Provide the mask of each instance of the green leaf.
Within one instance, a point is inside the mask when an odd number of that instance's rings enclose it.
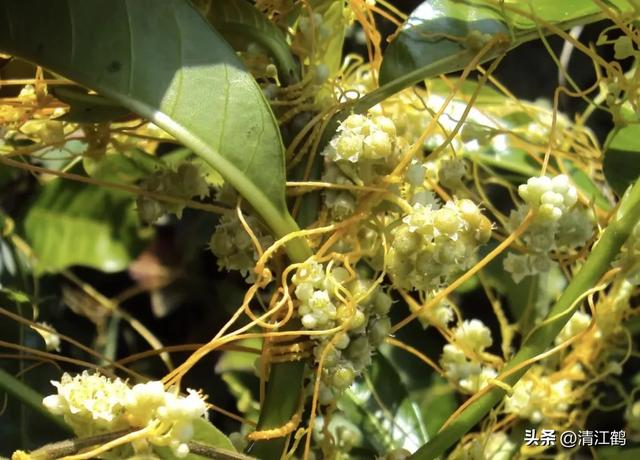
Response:
[[[65,421],[62,416],[54,415],[42,405],[43,396],[29,386],[0,367],[0,390],[7,393],[11,397],[15,398],[25,405],[49,420],[53,424],[64,430],[65,432],[72,433],[73,431]]]
[[[564,163],[568,173],[576,187],[591,201],[592,199],[596,206],[606,211],[610,211],[612,206],[608,198],[603,193],[601,187],[596,185],[588,174],[567,159]]]
[[[9,301],[17,303],[24,303],[31,302],[31,299],[29,295],[21,291],[15,289],[9,288],[5,288],[0,286],[0,293],[4,295]]]
[[[357,113],[361,113],[390,96],[427,78],[463,69],[491,39],[495,39],[495,45],[481,59],[481,63],[491,59],[527,41],[538,39],[541,34],[549,34],[551,29],[540,26],[528,18],[532,10],[544,21],[551,22],[559,29],[566,30],[576,25],[583,25],[598,21],[607,17],[593,0],[570,0],[560,2],[556,0],[517,0],[509,3],[498,0],[426,0],[416,8],[385,51],[380,73],[380,87],[354,103],[353,108]],[[633,6],[626,0],[608,0],[607,3],[626,13],[634,11]]]
[[[228,450],[234,451],[236,450],[231,442],[221,431],[208,421],[203,419],[197,419],[195,423],[193,441],[195,441],[203,443],[213,447],[217,447]]]
[[[343,409],[350,420],[362,428],[366,439],[380,454],[384,454],[393,449],[402,448],[414,451],[429,439],[427,433],[418,404],[410,396],[407,389],[393,363],[379,353],[373,357],[373,363],[364,378],[360,379],[348,390],[339,402],[339,407]]]
[[[380,73],[380,85],[386,84],[420,68],[437,67],[437,73],[444,73],[462,69],[474,58],[483,43],[474,43],[473,38],[485,35],[489,38],[501,34],[507,39],[510,35],[509,29],[501,12],[496,7],[476,2],[461,2],[449,0],[429,0],[420,4],[411,14],[402,30],[386,49]],[[501,49],[498,48],[484,56],[484,61],[495,57]],[[439,64],[446,64],[442,69]]]
[[[238,51],[244,51],[250,43],[257,43],[267,50],[274,60],[279,71],[279,75],[282,80],[289,84],[298,80],[298,69],[297,64],[291,53],[284,33],[251,4],[245,0],[228,0],[221,2],[216,0],[207,2],[207,6],[201,9],[207,18],[220,34]]]
[[[229,391],[235,398],[238,411],[251,420],[257,420],[260,414],[259,391],[260,380],[255,374],[255,361],[260,355],[255,353],[236,351],[224,351],[215,366],[215,372],[221,375],[222,379],[226,384]],[[238,345],[249,347],[259,350],[262,348],[262,340],[257,338],[241,340]]]
[[[450,92],[453,85],[459,85],[458,97],[463,101],[466,100],[476,92],[478,84],[476,80],[467,79],[463,81],[454,77],[448,77],[446,81],[440,78],[434,78],[424,81],[429,94],[435,94],[446,95]],[[474,104],[475,108],[483,105],[504,104],[506,99],[505,96],[489,85],[485,83],[479,91]]]
[[[27,256],[15,247],[14,243],[9,235],[5,236],[0,235],[0,288],[8,288],[24,292],[28,292],[32,287],[32,281],[30,276],[32,269],[31,262]],[[0,209],[0,227],[9,228],[6,223],[7,218]]]
[[[593,22],[593,17],[602,15],[602,10],[594,0],[517,0],[510,3],[509,7],[515,7],[523,12],[534,16],[542,21],[559,24],[561,28],[565,29],[575,24],[585,24],[589,22]],[[538,28],[535,21],[528,17],[509,8],[505,8],[505,13],[509,19],[509,22],[512,27],[520,29],[524,31]],[[625,0],[606,0],[607,6],[614,6],[629,11],[630,4]]]
[[[429,436],[434,436],[449,417],[458,407],[458,402],[456,397],[456,393],[449,383],[444,379],[436,374],[432,374],[432,381],[429,387],[416,393],[415,397],[419,405],[422,417],[425,421],[425,427]]]
[[[194,433],[192,441],[200,443],[210,447],[222,449],[233,452],[237,451],[229,439],[217,428],[207,420],[201,418],[194,421]],[[180,460],[174,455],[169,447],[162,447],[154,446],[154,450],[162,459],[169,460]],[[184,457],[180,457],[180,459],[193,460],[200,460],[206,457],[194,454],[189,454]]]
[[[512,172],[524,177],[531,177],[539,175],[539,166],[524,150],[515,148],[497,148],[493,146],[475,151],[463,151],[462,156],[471,160],[487,166],[502,169],[502,170]]]
[[[89,94],[84,90],[80,88],[59,86],[54,88],[52,91],[55,97],[61,101],[67,104],[70,108],[68,112],[61,116],[56,118],[56,120],[65,121],[76,123],[100,123],[123,119],[131,114],[130,110],[123,107],[102,96],[94,94]]]
[[[260,355],[255,353],[239,351],[225,351],[216,364],[215,369],[216,373],[222,374],[228,371],[243,371],[253,373],[255,368],[254,365],[256,360]],[[258,350],[262,350],[262,340],[257,338],[241,340],[236,343],[240,346],[250,347]]]
[[[518,185],[527,178],[539,175],[540,165],[532,156],[513,142],[512,136],[504,136],[498,140],[497,134],[505,131],[509,131],[531,143],[546,142],[546,138],[532,135],[528,132],[545,132],[548,128],[543,120],[544,115],[536,116],[536,114],[516,107],[514,110],[508,98],[485,85],[481,88],[477,99],[461,131],[461,137],[464,143],[475,138],[478,142],[477,148],[459,150],[461,156],[488,167],[510,172],[522,177],[515,178]],[[593,200],[596,206],[607,211],[611,209],[611,203],[587,173],[570,160],[564,160],[563,165],[576,186],[588,199]],[[427,81],[427,88],[434,94],[445,94],[451,88],[444,85],[441,79]],[[470,96],[477,87],[477,83],[472,81],[464,81],[460,89],[460,95]],[[461,111],[467,103],[457,98],[451,102],[449,110],[445,114]],[[454,79],[450,79],[451,83],[459,83]],[[530,109],[536,109],[535,103]]]
[[[131,195],[125,193],[74,182],[56,179],[42,187],[26,215],[24,221],[25,236],[35,253],[37,259],[36,272],[58,272],[71,265],[83,265],[107,272],[116,272],[124,269],[141,248],[142,241],[138,234],[138,223]]]
[[[603,169],[606,180],[614,191],[621,197],[624,192],[640,175],[640,125],[636,124],[631,124],[623,127],[614,129],[609,135],[605,143],[605,148],[603,164]]]
[[[187,0],[96,0],[89,3],[83,0],[19,1],[0,4],[0,50],[36,63],[92,89],[154,122],[207,161],[258,211],[278,238],[298,229],[286,208],[283,147],[277,123],[257,83],[245,69],[231,48]],[[309,256],[309,250],[299,239],[287,247],[292,257],[301,260]]]

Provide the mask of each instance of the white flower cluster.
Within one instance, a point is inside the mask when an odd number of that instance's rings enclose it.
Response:
[[[448,201],[441,209],[431,205],[422,205],[418,203],[413,206],[413,212],[403,218],[402,223],[393,230],[391,246],[387,259],[388,264],[387,268],[396,286],[406,289],[415,289],[427,291],[437,290],[452,280],[453,276],[473,265],[476,248],[490,239],[492,226],[490,222],[473,202],[467,199]]]
[[[489,379],[495,378],[497,374],[494,369],[481,363],[479,355],[492,344],[491,331],[479,320],[473,319],[464,321],[454,332],[454,343],[445,345],[440,361],[446,376],[460,387],[464,392],[474,393],[485,387]]]
[[[326,418],[322,416],[317,416],[313,429],[313,438],[315,442],[319,444],[331,442],[335,448],[334,454],[336,459],[343,458],[352,458],[349,454],[353,447],[363,444],[363,434],[360,427],[340,413],[334,412],[330,417]]]
[[[315,361],[319,361],[324,352],[322,387],[320,393],[320,403],[325,404],[335,399],[336,394],[351,385],[358,373],[371,363],[371,352],[382,343],[388,334],[391,326],[388,316],[392,302],[391,297],[373,284],[371,280],[362,279],[342,267],[334,267],[329,271],[323,265],[309,259],[305,264],[298,268],[292,279],[298,304],[298,313],[304,328],[312,330],[323,330],[341,326],[345,329],[336,335],[313,337],[318,343],[314,349]]]
[[[577,192],[564,174],[553,178],[543,177],[530,178],[527,183],[519,186],[519,194],[526,203],[512,212],[509,219],[509,228],[514,229],[519,225],[530,210],[536,211],[533,221],[522,237],[528,252],[523,254],[508,253],[504,261],[504,269],[509,272],[516,283],[529,276],[549,271],[555,265],[549,254],[554,251],[570,251],[583,245],[593,234],[593,222],[589,211],[585,208],[576,206]]]
[[[549,375],[542,375],[544,371],[542,367],[534,367],[517,382],[511,395],[505,398],[505,413],[514,414],[527,419],[534,423],[539,423],[548,417],[558,417],[567,411],[573,399],[572,392],[572,381],[567,378],[556,379]]]
[[[209,243],[210,250],[216,257],[219,270],[239,271],[248,283],[255,281],[254,265],[258,258],[258,253],[249,235],[243,227],[237,213],[228,213],[221,216]],[[273,238],[258,219],[250,215],[245,217],[245,221],[256,237],[264,250],[273,244]]]
[[[575,187],[570,184],[569,178],[565,175],[559,175],[552,178],[544,176],[530,178],[527,183],[519,186],[518,191],[520,196],[531,209],[537,210],[540,219],[555,221],[559,220],[565,212],[576,204],[578,195]]]
[[[323,152],[324,157],[332,161],[347,161],[353,163],[384,160],[394,153],[396,145],[396,130],[395,125],[391,119],[381,115],[372,117],[358,114],[352,114],[343,121],[337,129],[337,133]]]
[[[110,380],[98,374],[90,374],[85,370],[83,373],[74,377],[65,372],[59,382],[55,381],[50,382],[57,388],[58,394],[45,397],[43,401],[44,406],[51,412],[58,415],[63,415],[65,420],[79,436],[88,436],[107,431],[113,431],[130,426],[124,419],[125,409],[124,405],[129,391],[127,384],[120,379]]]
[[[84,372],[73,377],[65,372],[59,382],[52,381],[59,393],[44,398],[43,405],[52,413],[63,416],[65,420],[79,436],[87,436],[129,428],[141,428],[153,425],[154,429],[146,439],[149,444],[159,446],[169,446],[177,457],[182,458],[189,454],[188,442],[192,439],[194,432],[194,420],[207,416],[207,406],[202,396],[196,391],[189,389],[186,398],[166,390],[160,381],[152,381],[130,387],[120,379],[111,380],[103,376]]]
[[[390,118],[377,114],[379,110],[372,109],[368,115],[353,114],[347,117],[339,126],[336,134],[325,148],[322,153],[325,158],[325,169],[321,179],[325,182],[341,185],[351,185],[374,184],[382,177],[390,173],[397,161],[405,143],[404,139],[397,137],[395,124]],[[334,220],[340,220],[352,213],[356,206],[356,196],[348,190],[327,189],[324,193],[325,203]]]
[[[186,162],[180,164],[176,171],[170,169],[154,173],[143,180],[141,186],[144,190],[169,196],[188,200],[196,196],[203,198],[209,195],[209,187],[197,166]],[[184,204],[160,201],[140,195],[137,199],[137,208],[141,221],[153,223],[166,214],[172,213],[180,218],[185,206]]]
[[[352,114],[341,123],[336,134],[321,154],[325,157],[325,170],[322,177],[323,181],[340,185],[349,185],[374,184],[382,177],[391,172],[393,165],[397,162],[404,143],[403,138],[397,138],[395,124],[391,119],[382,115],[373,115],[370,111],[369,115]],[[328,189],[324,192],[325,203],[334,220],[339,220],[352,213],[356,205],[356,196],[348,190]]]

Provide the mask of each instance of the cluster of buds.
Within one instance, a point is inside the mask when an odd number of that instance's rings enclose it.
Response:
[[[516,384],[513,388],[513,393],[505,399],[505,413],[515,414],[534,423],[539,423],[546,419],[552,419],[560,417],[565,417],[568,410],[575,398],[572,380],[568,378],[559,378],[551,373],[544,366],[533,366]],[[576,377],[581,373],[576,370]]]
[[[469,321],[465,320],[454,332],[454,342],[444,346],[440,362],[447,378],[454,382],[463,392],[474,393],[486,386],[489,380],[496,377],[497,373],[492,367],[482,364],[480,355],[492,344],[491,332],[480,320],[474,319]]]
[[[303,327],[310,330],[326,330],[340,327],[340,331],[328,335],[314,336],[317,344],[314,348],[315,361],[323,360],[323,384],[320,394],[320,402],[324,404],[334,400],[337,394],[351,385],[358,374],[370,364],[372,351],[380,345],[388,334],[391,326],[388,316],[392,302],[391,297],[383,291],[370,280],[364,279],[342,267],[335,267],[328,269],[323,265],[312,260],[309,260],[297,269],[292,279],[298,304],[298,311]]]
[[[418,203],[413,206],[413,212],[404,217],[401,224],[392,231],[393,238],[387,260],[387,268],[396,286],[405,289],[414,289],[426,291],[436,290],[450,282],[455,275],[473,265],[477,248],[488,241],[491,235],[492,224],[482,213],[478,206],[468,199],[448,201],[442,208]]]
[[[553,221],[558,221],[566,211],[572,208],[577,202],[577,191],[575,187],[570,184],[569,178],[565,175],[559,175],[552,178],[544,176],[530,178],[527,183],[519,186],[518,191],[519,195],[532,210],[537,211],[539,219]]]
[[[508,253],[504,261],[504,268],[511,274],[516,284],[526,277],[549,271],[555,265],[550,256],[551,251],[573,250],[584,244],[593,234],[593,222],[589,212],[586,208],[576,206],[577,200],[577,189],[570,184],[567,176],[561,175],[553,178],[543,176],[530,178],[527,183],[520,186],[518,191],[525,204],[520,206],[512,212],[509,218],[509,227],[514,230],[524,219],[528,212],[533,211],[533,220],[522,237],[528,252],[522,254]]]
[[[209,245],[210,249],[217,259],[217,263],[220,270],[239,271],[248,283],[255,280],[254,266],[258,258],[258,252],[250,236],[243,227],[237,213],[227,213],[221,217],[210,239]],[[251,229],[263,249],[273,245],[274,240],[264,226],[255,216],[245,216],[246,225]]]
[[[337,130],[338,134],[332,139],[323,154],[326,158],[332,161],[347,161],[352,163],[367,162],[373,162],[384,160],[393,154],[396,146],[396,130],[395,125],[391,119],[381,115],[373,117],[353,113],[342,122]]]

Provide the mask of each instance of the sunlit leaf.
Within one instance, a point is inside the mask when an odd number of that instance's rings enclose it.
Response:
[[[596,185],[590,176],[581,169],[573,164],[572,162],[567,160],[564,163],[568,173],[576,187],[582,192],[589,201],[593,201],[596,206],[607,211],[612,209],[612,205],[602,191],[602,187]]]
[[[484,36],[493,37],[499,34],[509,38],[509,29],[501,12],[494,6],[473,2],[460,2],[449,0],[426,0],[413,11],[400,32],[386,49],[380,73],[380,84],[386,84],[419,68],[432,67],[437,70],[435,74],[444,73],[461,69],[469,63],[483,45]],[[496,56],[496,51],[487,54],[483,61]],[[482,42],[476,42],[479,37]]]
[[[119,271],[125,268],[141,248],[142,241],[138,234],[138,222],[131,194],[64,180],[57,179],[42,187],[24,218],[24,229],[26,238],[35,253],[37,260],[36,270],[40,272],[56,272],[73,265],[87,266],[107,272]]]
[[[322,45],[316,47],[322,49],[321,54],[316,55],[316,59],[323,64],[327,66],[330,75],[334,75],[340,68],[342,64],[345,30],[348,25],[348,21],[345,16],[345,7],[343,3],[332,0],[310,0],[311,8],[315,14],[320,14],[322,17],[322,25],[329,31],[325,37],[321,37]]]
[[[21,291],[13,289],[0,287],[0,293],[4,295],[9,301],[17,303],[25,303],[31,301],[31,299],[29,295]]]
[[[188,1],[118,0],[53,0],[46,2],[28,0],[17,2],[3,2],[0,6],[0,50],[34,62],[92,89],[140,115],[148,118],[174,136],[216,168],[262,216],[275,233],[280,236],[296,228],[286,209],[283,148],[277,124],[257,83],[243,67],[233,50]]]
[[[396,81],[396,90],[412,85],[421,80],[440,74],[461,70],[475,58],[480,50],[490,42],[495,43],[480,58],[480,62],[488,61],[507,50],[551,32],[545,23],[553,23],[555,29],[567,30],[576,25],[595,22],[607,16],[598,3],[591,0],[570,0],[561,2],[553,0],[426,0],[416,8],[386,49],[380,73],[380,84],[386,85]],[[608,0],[606,6],[612,6],[626,13],[633,11],[633,6],[626,0]],[[391,87],[380,90],[391,92]]]
[[[602,13],[602,10],[598,3],[591,0],[506,0],[504,11],[509,20],[510,25],[515,28],[525,31],[538,28],[533,18],[534,17],[546,22],[563,24],[563,28],[571,25],[566,23],[573,22],[580,23],[595,15]],[[630,4],[625,0],[606,0],[607,6],[614,6],[619,7],[622,11],[629,10]],[[509,7],[513,7],[521,12],[519,12]]]

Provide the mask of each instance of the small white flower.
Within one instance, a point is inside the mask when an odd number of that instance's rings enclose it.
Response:
[[[466,320],[458,327],[454,333],[455,340],[468,350],[473,350],[480,353],[492,344],[491,332],[479,319],[473,319],[471,320]]]

